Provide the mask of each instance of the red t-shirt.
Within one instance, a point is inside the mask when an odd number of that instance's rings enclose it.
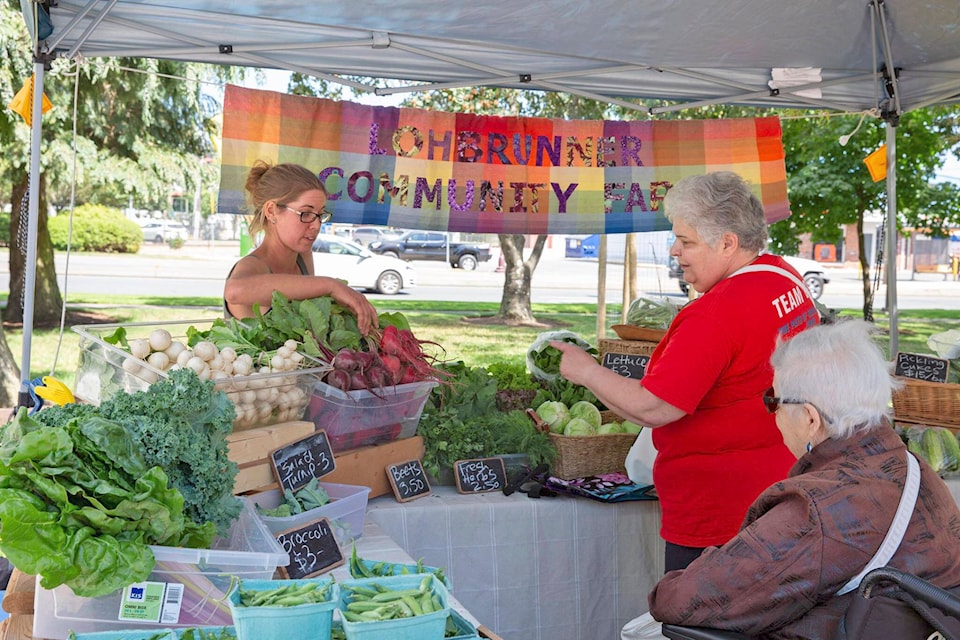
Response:
[[[789,337],[819,322],[817,310],[801,286],[779,273],[755,272],[728,277],[682,309],[652,355],[642,385],[660,399],[687,412],[687,416],[654,430],[653,441],[658,450],[653,475],[662,510],[661,536],[668,542],[689,547],[722,546],[739,531],[748,507],[770,484],[784,479],[796,459],[784,445],[773,415],[767,412],[760,397],[772,383],[773,371],[769,361],[778,336]],[[799,277],[785,261],[774,255],[762,255],[752,263],[777,266]]]

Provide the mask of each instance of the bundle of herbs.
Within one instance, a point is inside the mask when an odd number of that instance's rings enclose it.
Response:
[[[527,454],[531,465],[551,462],[557,454],[547,435],[537,430],[524,411],[518,409],[504,412],[497,409],[497,378],[483,367],[470,367],[460,361],[439,365],[450,375],[448,383],[434,388],[423,411],[417,431],[424,439],[425,452],[423,461],[424,467],[433,477],[439,477],[441,469],[451,469],[455,461],[462,459],[520,453]]]

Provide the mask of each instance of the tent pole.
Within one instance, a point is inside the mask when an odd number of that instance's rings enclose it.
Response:
[[[29,404],[24,400],[29,398],[30,360],[34,313],[39,203],[40,181],[40,157],[42,122],[42,101],[44,90],[44,63],[38,60],[34,65],[34,73],[32,99],[31,148],[29,183],[29,207],[25,264],[25,282],[23,292],[23,335],[21,359],[21,389],[19,401],[21,407]]]
[[[886,162],[887,216],[887,228],[886,232],[887,246],[886,252],[887,258],[887,306],[889,321],[889,333],[890,357],[894,358],[898,350],[897,276],[898,264],[898,255],[896,173],[896,125],[888,119],[886,130]]]

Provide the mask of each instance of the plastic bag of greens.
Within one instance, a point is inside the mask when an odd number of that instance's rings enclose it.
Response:
[[[952,329],[946,331],[930,335],[927,340],[927,346],[941,357],[948,359],[955,359],[960,358],[960,330]]]
[[[671,298],[663,297],[641,296],[633,301],[628,308],[626,319],[626,324],[654,329],[667,329],[679,311],[679,306]]]
[[[554,381],[559,375],[561,351],[550,345],[550,341],[561,341],[576,344],[595,357],[599,352],[576,333],[565,330],[558,330],[540,333],[529,348],[526,355],[526,367],[535,378],[546,381]]]

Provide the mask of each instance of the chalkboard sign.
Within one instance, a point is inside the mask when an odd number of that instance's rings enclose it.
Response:
[[[325,431],[319,430],[273,451],[270,456],[275,475],[282,489],[297,490],[309,483],[314,478],[319,478],[333,471],[335,467],[335,462],[331,447]]]
[[[454,463],[454,473],[457,489],[461,493],[477,493],[501,490],[507,485],[505,469],[502,458],[483,458],[481,459],[459,460]]]
[[[289,579],[299,579],[311,577],[343,564],[345,560],[327,518],[323,516],[304,525],[290,529],[275,535],[278,542],[289,555],[290,563],[285,567],[279,567],[280,571]]]
[[[651,356],[646,355],[606,352],[604,355],[602,363],[604,367],[612,370],[622,376],[634,379],[641,379],[644,375]]]
[[[405,462],[387,465],[385,469],[390,483],[398,502],[406,502],[430,494],[431,490],[422,465],[419,458]]]
[[[896,358],[895,375],[921,380],[946,383],[948,378],[949,366],[948,360],[927,355],[898,352]]]

